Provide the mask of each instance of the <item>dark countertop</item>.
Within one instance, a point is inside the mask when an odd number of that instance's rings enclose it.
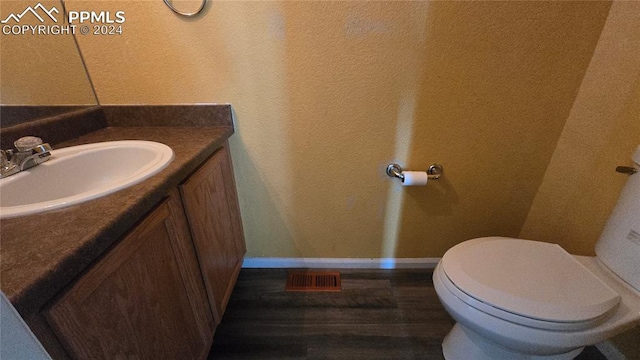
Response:
[[[39,309],[67,286],[121,237],[216,150],[222,146],[233,132],[232,126],[199,127],[107,127],[59,144],[57,148],[102,141],[123,140],[149,140],[163,143],[174,149],[175,157],[168,167],[141,183],[98,199],[46,213],[2,220],[0,224],[0,277],[2,290],[22,315]]]

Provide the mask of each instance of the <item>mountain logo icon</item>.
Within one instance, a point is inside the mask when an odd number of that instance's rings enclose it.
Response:
[[[30,13],[37,18],[40,22],[45,23],[45,15],[51,19],[55,22],[58,20],[53,16],[54,13],[58,14],[60,12],[53,6],[49,11],[45,6],[39,3],[32,7],[30,6],[25,9],[22,13],[16,14],[13,13],[7,16],[6,19],[0,21],[3,24],[7,23],[11,20],[15,21],[16,23],[20,23],[23,17]],[[42,11],[40,14],[38,10]]]

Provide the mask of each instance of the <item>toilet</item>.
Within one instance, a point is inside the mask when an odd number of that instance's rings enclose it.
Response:
[[[596,344],[640,324],[640,172],[630,176],[596,246],[596,257],[577,256],[569,254],[558,245],[544,242],[501,237],[486,237],[465,241],[448,250],[438,264],[433,275],[435,289],[443,305],[457,322],[442,343],[443,353],[447,360],[556,360],[573,359],[588,345]],[[640,145],[633,156],[635,164],[640,165]]]

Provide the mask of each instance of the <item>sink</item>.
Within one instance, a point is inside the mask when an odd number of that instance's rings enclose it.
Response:
[[[0,219],[16,217],[49,211],[95,199],[139,183],[162,170],[172,161],[174,154],[171,148],[163,144],[149,141],[127,140],[95,143],[52,150],[50,160],[27,170],[0,180]]]

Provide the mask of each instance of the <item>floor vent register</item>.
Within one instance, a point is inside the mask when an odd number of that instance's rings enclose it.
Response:
[[[287,291],[316,292],[339,292],[342,290],[341,285],[340,272],[324,271],[289,271],[288,274],[286,288]]]

